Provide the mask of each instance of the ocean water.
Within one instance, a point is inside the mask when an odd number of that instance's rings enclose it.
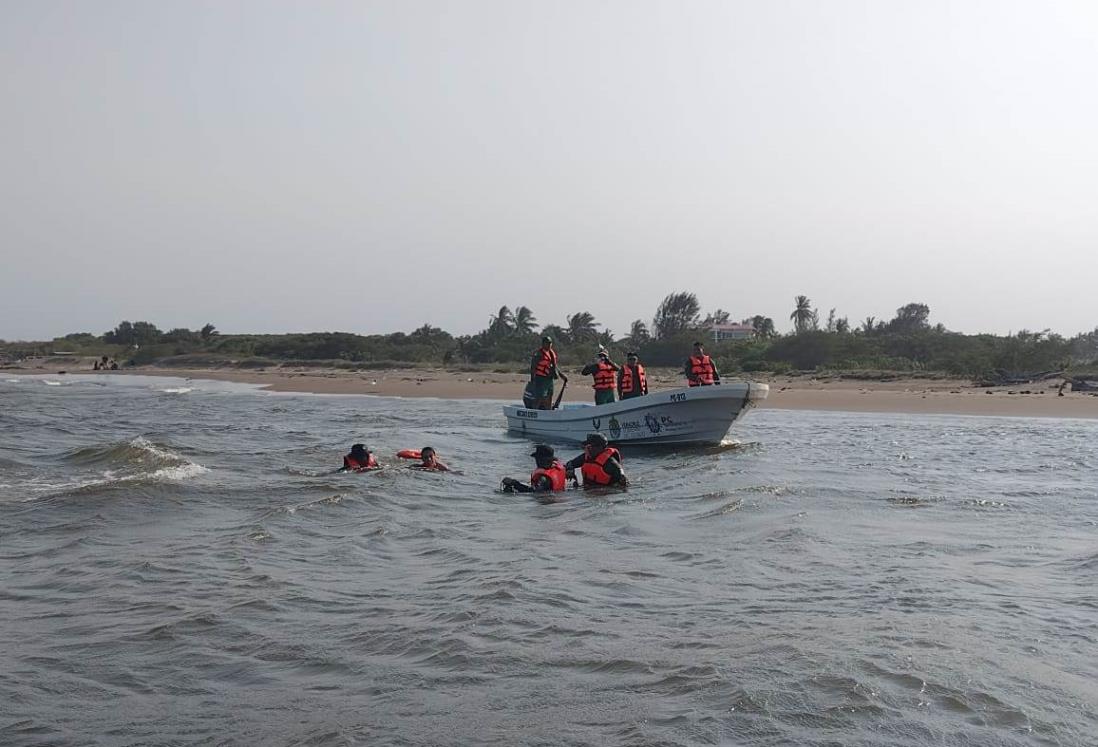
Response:
[[[724,447],[623,455],[633,486],[622,494],[569,493],[557,504],[497,492],[501,476],[528,476],[530,443],[505,434],[498,402],[270,394],[230,384],[121,376],[0,378],[0,745],[710,745],[1089,745],[1098,742],[1098,428],[1095,421],[758,411],[736,425]],[[372,475],[331,474],[352,441],[367,441],[388,468]],[[411,471],[390,455],[428,444],[463,475]]]

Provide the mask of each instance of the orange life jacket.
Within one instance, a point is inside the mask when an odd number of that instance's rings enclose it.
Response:
[[[709,355],[704,353],[702,356],[692,356],[688,359],[691,365],[691,376],[688,382],[690,386],[711,385],[715,383],[715,369]]]
[[[600,359],[597,364],[597,369],[593,374],[593,388],[596,390],[613,390],[615,387],[615,368],[609,363]]]
[[[554,492],[566,490],[566,471],[564,465],[558,460],[554,460],[552,464],[549,468],[537,468],[531,473],[530,482],[531,487],[536,487],[539,479],[544,476],[549,478],[550,482],[550,490]]]
[[[621,392],[623,395],[632,393],[635,391],[640,394],[644,393],[647,387],[645,370],[642,364],[635,365],[637,375],[634,379],[633,371],[633,367],[627,364],[622,368],[621,387]]]
[[[554,370],[557,366],[558,362],[556,350],[539,348],[537,352],[541,354],[534,372],[535,376],[544,377],[551,377]]]
[[[585,485],[610,485],[613,479],[605,470],[604,465],[612,456],[620,462],[622,457],[616,448],[608,447],[592,459],[585,460],[581,467],[581,472]]]
[[[369,453],[366,462],[362,462],[348,455],[344,455],[344,468],[352,471],[359,472],[371,469],[377,468],[377,463],[373,454]]]

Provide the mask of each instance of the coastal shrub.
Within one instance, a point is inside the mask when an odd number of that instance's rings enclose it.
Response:
[[[252,357],[235,361],[234,365],[238,368],[245,369],[252,369],[278,367],[280,362],[269,358],[257,357]]]
[[[157,365],[184,368],[207,368],[220,367],[231,363],[231,359],[221,354],[207,353],[191,353],[162,358],[157,361]]]

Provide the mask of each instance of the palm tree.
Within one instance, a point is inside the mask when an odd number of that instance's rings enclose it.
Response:
[[[570,342],[569,332],[557,324],[548,324],[541,331],[541,335],[549,337],[559,344],[565,344]]]
[[[497,313],[490,318],[489,332],[499,336],[505,336],[511,332],[514,328],[515,317],[507,306],[502,306]]]
[[[524,335],[533,333],[535,329],[537,321],[532,312],[527,306],[520,306],[515,310],[514,317],[514,331]]]
[[[636,347],[642,345],[650,339],[650,335],[647,327],[642,320],[638,319],[632,322],[628,338],[632,346]]]
[[[579,312],[566,318],[567,329],[571,340],[578,343],[579,342],[592,341],[597,339],[598,335],[597,327],[602,325],[594,321],[594,316],[590,313],[585,311]]]
[[[807,296],[801,295],[795,296],[795,308],[790,317],[794,324],[794,329],[797,334],[803,333],[811,328],[813,316],[813,311],[810,300]]]
[[[874,332],[876,319],[872,316],[867,316],[865,320],[862,323],[861,327],[861,331],[866,334],[870,334]]]
[[[776,331],[774,323],[771,318],[761,315],[757,315],[751,318],[750,322],[753,328],[756,337],[762,339],[769,339],[776,336]]]
[[[663,300],[657,309],[653,322],[653,333],[657,339],[664,339],[697,327],[700,322],[700,305],[695,294],[686,292],[671,293]]]

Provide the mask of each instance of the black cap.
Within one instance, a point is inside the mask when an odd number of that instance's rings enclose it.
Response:
[[[368,451],[365,445],[361,443],[357,443],[352,445],[351,450],[353,452],[359,452]]]
[[[583,445],[589,445],[603,447],[607,446],[607,439],[602,434],[596,433],[589,433],[583,443]]]
[[[552,343],[553,341],[551,337],[547,335],[546,335],[541,338],[542,343]]]
[[[535,447],[535,451],[529,455],[533,457],[543,457],[554,458],[555,454],[554,450],[551,446],[540,444]]]
[[[631,351],[627,353],[627,357],[637,358],[638,356],[639,355],[635,352]]]
[[[703,345],[704,344],[700,341],[697,341],[697,340],[693,342],[693,346],[698,347],[702,347]]]

